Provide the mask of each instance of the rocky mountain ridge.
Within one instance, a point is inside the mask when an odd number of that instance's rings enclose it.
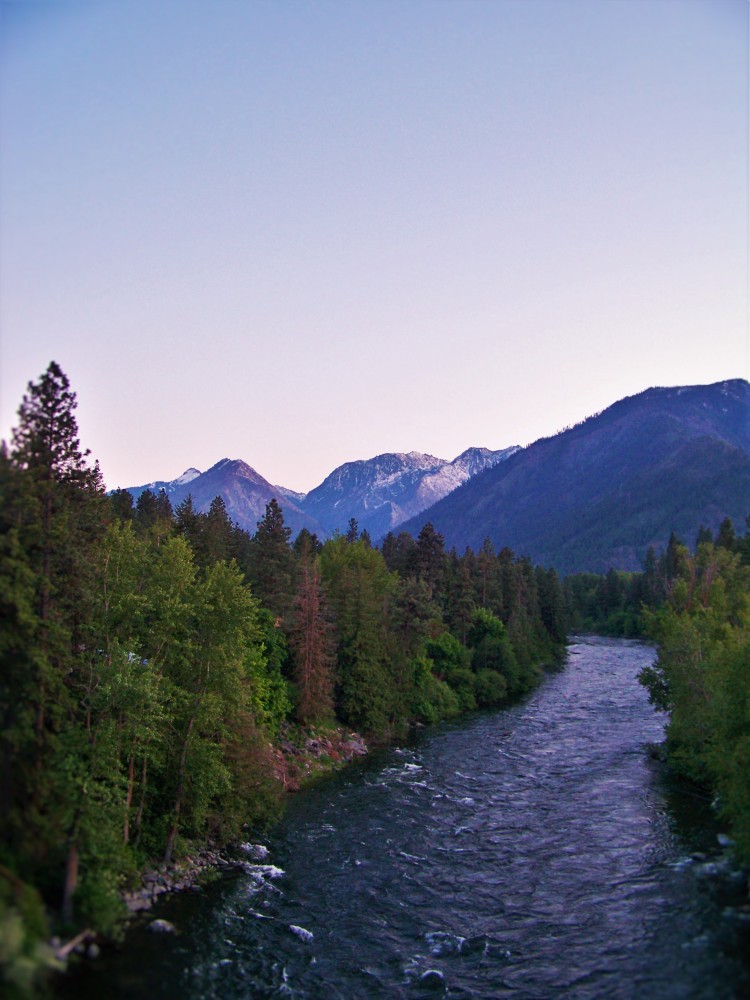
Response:
[[[518,450],[516,446],[496,451],[476,447],[468,449],[451,461],[418,452],[402,453],[385,453],[368,460],[346,463],[335,470],[317,487],[305,496],[299,506],[331,531],[345,531],[350,518],[356,518],[360,530],[367,530],[374,542],[412,517],[424,511],[469,479],[505,460]]]
[[[270,498],[277,498],[294,537],[304,527],[323,539],[336,531],[345,532],[352,516],[357,520],[360,530],[368,530],[374,541],[408,518],[424,510],[468,479],[512,454],[516,448],[494,451],[484,448],[470,448],[451,462],[418,452],[383,454],[372,459],[346,464],[333,471],[319,487],[306,495],[272,484],[244,461],[223,458],[204,473],[192,467],[175,479],[158,481],[127,489],[135,502],[144,490],[167,493],[174,508],[190,494],[197,510],[206,511],[215,497],[222,496],[230,517],[244,529],[253,534]]]

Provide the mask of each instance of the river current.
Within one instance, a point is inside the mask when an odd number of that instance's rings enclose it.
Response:
[[[664,719],[653,711],[636,675],[655,656],[652,647],[635,642],[580,637],[571,644],[567,664],[524,701],[507,709],[427,729],[408,746],[385,751],[292,798],[284,820],[264,852],[249,849],[247,872],[213,887],[209,893],[177,897],[158,911],[178,925],[175,936],[134,929],[121,952],[101,958],[73,977],[68,986],[78,997],[293,998],[405,998],[434,996],[547,1000],[551,998],[705,998],[709,1000],[750,996],[750,925],[743,904],[743,880],[720,845],[720,833],[706,804],[688,790],[675,788],[645,748],[663,738]]]

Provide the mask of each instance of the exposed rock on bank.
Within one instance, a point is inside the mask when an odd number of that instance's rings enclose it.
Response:
[[[338,727],[319,732],[312,731],[295,740],[291,727],[283,728],[281,740],[271,751],[273,761],[274,775],[287,791],[297,791],[308,781],[335,770],[353,760],[367,755],[368,747],[361,736]]]
[[[327,729],[323,732],[309,731],[302,733],[286,726],[279,742],[271,750],[274,775],[287,791],[297,791],[308,781],[338,769],[349,762],[367,755],[368,747],[360,735],[339,727]],[[233,849],[203,848],[192,852],[178,861],[143,873],[140,886],[122,895],[130,914],[149,910],[160,897],[168,893],[187,891],[201,891],[201,883],[213,878],[218,871],[247,870],[247,855],[258,861],[263,860],[265,849],[260,845],[239,845],[246,857],[237,857]]]
[[[202,892],[202,883],[211,881],[219,874],[233,870],[253,873],[257,869],[274,867],[258,865],[269,854],[264,846],[255,844],[242,844],[233,846],[200,848],[168,865],[162,865],[142,873],[139,886],[123,892],[123,900],[131,916],[148,910],[165,894],[187,891]],[[303,731],[286,725],[278,743],[270,748],[270,754],[274,776],[287,792],[295,792],[314,779],[337,770],[352,761],[367,755],[368,747],[360,735],[339,727]],[[96,933],[87,929],[65,944],[56,939],[52,943],[52,952],[62,963],[72,954],[96,958],[99,952]],[[169,933],[176,929],[167,921],[155,920],[148,927],[155,932]],[[274,878],[275,870],[263,873]]]
[[[140,887],[123,893],[123,899],[130,913],[135,913],[150,909],[157,900],[166,893],[185,891],[202,891],[200,883],[211,878],[216,870],[242,867],[241,863],[216,850],[206,848],[195,852],[168,866],[163,865],[142,874]]]

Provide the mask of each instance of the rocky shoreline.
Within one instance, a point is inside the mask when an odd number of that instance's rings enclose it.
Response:
[[[147,912],[163,897],[173,893],[203,891],[203,885],[224,873],[255,871],[268,854],[267,849],[261,844],[242,843],[201,847],[167,865],[159,865],[142,873],[139,886],[123,891],[122,897],[130,918]],[[295,739],[292,731],[287,726],[282,732],[280,740],[270,748],[274,776],[286,792],[293,793],[318,778],[334,772],[352,761],[365,757],[370,752],[362,735],[338,727],[321,732],[310,731]],[[54,938],[49,943],[56,959],[63,963],[73,954],[90,958],[98,957],[100,950],[97,933],[87,928],[66,943]],[[147,927],[154,932],[169,933],[175,929],[169,921],[154,918]]]
[[[274,775],[286,791],[297,791],[312,779],[331,772],[352,761],[367,755],[370,750],[360,734],[337,728],[321,732],[310,731],[300,742],[292,740],[289,728],[282,729],[281,741],[271,749]]]

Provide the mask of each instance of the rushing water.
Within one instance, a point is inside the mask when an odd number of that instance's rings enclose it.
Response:
[[[662,739],[663,719],[654,714],[635,675],[654,656],[651,647],[632,642],[585,638],[572,644],[568,664],[521,705],[428,730],[408,748],[390,750],[294,798],[266,860],[203,896],[177,898],[161,912],[179,926],[174,937],[133,931],[123,952],[95,962],[68,984],[76,996],[222,998],[286,996],[304,998],[406,998],[428,996],[502,998],[732,998],[750,995],[750,927],[744,920],[742,880],[723,855],[704,804],[669,787],[661,766],[650,759],[644,745]]]

